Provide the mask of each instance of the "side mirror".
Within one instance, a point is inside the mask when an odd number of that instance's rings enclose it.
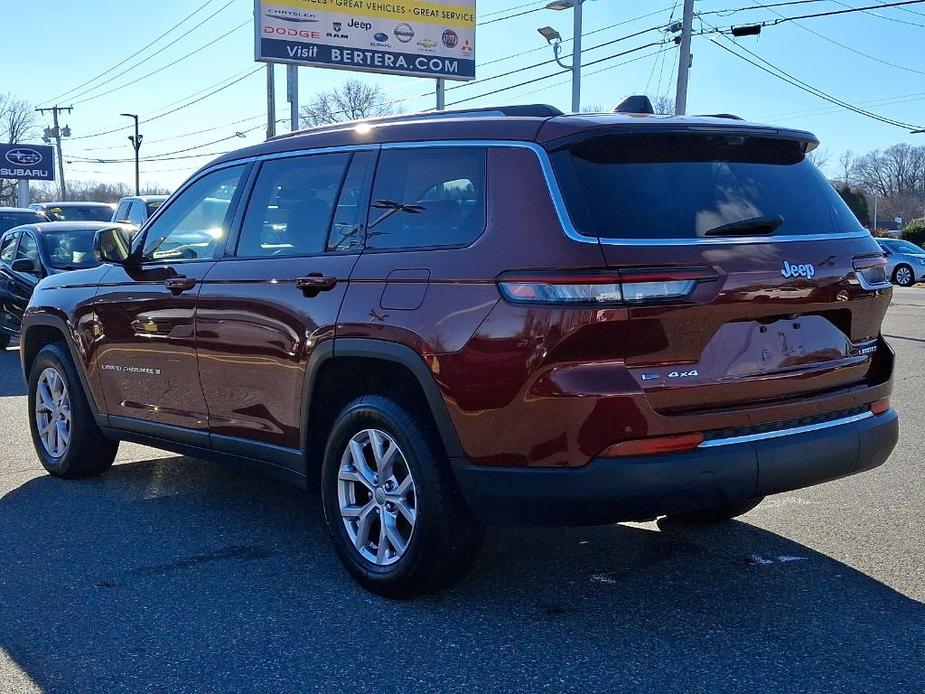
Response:
[[[15,272],[26,274],[38,274],[38,269],[37,264],[33,258],[21,258],[13,261],[10,268]]]
[[[110,227],[98,231],[94,238],[94,251],[97,257],[101,262],[122,265],[126,264],[131,258],[131,249],[130,242],[121,228],[117,227]]]

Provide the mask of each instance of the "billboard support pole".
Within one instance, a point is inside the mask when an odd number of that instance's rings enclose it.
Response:
[[[290,64],[287,67],[287,90],[288,100],[290,104],[290,118],[291,122],[290,127],[291,131],[295,131],[299,129],[299,109],[298,78],[298,66]]]
[[[20,179],[18,182],[17,191],[17,203],[19,208],[26,208],[31,203],[30,186],[28,180],[24,179]]]
[[[445,110],[445,80],[442,78],[436,78],[436,110],[440,111]]]
[[[276,100],[275,93],[275,72],[273,63],[267,63],[266,67],[267,107],[267,139],[273,138],[276,134],[276,109],[275,104]]]

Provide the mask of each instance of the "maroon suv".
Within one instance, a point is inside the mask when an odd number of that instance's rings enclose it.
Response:
[[[68,478],[100,473],[111,465],[121,439],[224,462],[258,462],[311,486],[318,484],[337,550],[353,576],[372,591],[407,596],[446,586],[472,566],[487,523],[592,524],[668,516],[693,521],[727,520],[751,509],[765,496],[868,470],[884,463],[897,441],[897,416],[889,405],[894,355],[879,331],[892,294],[881,250],[805,155],[818,144],[810,133],[751,124],[731,117],[677,118],[619,114],[569,115],[540,106],[401,117],[299,132],[224,156],[199,171],[161,207],[130,247],[119,230],[101,231],[95,245],[103,266],[46,278],[37,288],[23,323],[22,351],[35,449],[49,473]]]

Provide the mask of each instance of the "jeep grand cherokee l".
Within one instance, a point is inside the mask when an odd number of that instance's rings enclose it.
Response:
[[[472,565],[488,523],[588,525],[666,516],[697,521],[728,519],[752,509],[763,497],[868,470],[884,463],[897,441],[897,417],[889,404],[894,356],[880,330],[891,296],[883,252],[805,155],[818,143],[811,134],[720,117],[680,118],[618,114],[568,115],[540,106],[400,117],[298,132],[220,157],[197,173],[161,207],[130,246],[119,230],[100,231],[95,247],[104,265],[43,280],[23,321],[22,364],[29,383],[29,419],[40,462],[54,475],[71,478],[101,473],[111,465],[121,439],[223,462],[257,463],[319,489],[339,557],[361,585],[388,596],[414,595],[449,585]]]

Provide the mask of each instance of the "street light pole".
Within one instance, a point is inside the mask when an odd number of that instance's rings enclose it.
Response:
[[[546,5],[546,9],[560,11],[573,8],[573,50],[571,66],[564,65],[559,59],[559,54],[561,39],[558,33],[550,27],[544,27],[538,30],[549,43],[553,45],[556,62],[563,68],[572,71],[572,85],[571,110],[576,113],[580,111],[581,80],[582,40],[582,12],[584,0],[555,0]]]
[[[140,196],[140,165],[139,152],[144,136],[139,134],[139,116],[136,114],[123,113],[122,116],[134,119],[134,136],[127,137],[131,141],[135,155],[135,194]]]

